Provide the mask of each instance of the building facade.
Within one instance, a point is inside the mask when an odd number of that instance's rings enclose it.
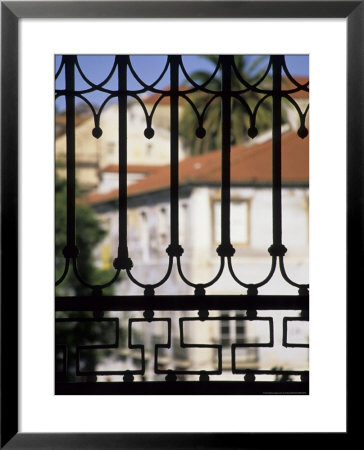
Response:
[[[232,268],[236,277],[248,284],[262,282],[270,272],[272,259],[267,251],[272,242],[271,140],[257,145],[232,147],[231,152],[231,201],[230,218],[231,242],[236,251],[232,259]],[[214,278],[220,269],[220,259],[216,252],[221,236],[221,151],[217,150],[208,154],[182,159],[179,166],[179,240],[184,250],[181,260],[181,270],[185,279],[193,283],[206,283]],[[166,275],[168,264],[167,247],[170,241],[170,165],[154,166],[154,170],[142,165],[130,165],[128,171],[128,251],[134,265],[131,271],[133,277],[144,284],[155,284]],[[309,240],[308,213],[309,209],[308,170],[309,159],[307,139],[302,140],[292,131],[282,135],[282,166],[283,242],[288,250],[284,260],[288,276],[298,283],[308,283],[308,247]],[[205,344],[223,344],[223,366],[231,373],[231,344],[242,342],[266,342],[269,338],[268,322],[243,320],[244,312],[240,311],[223,313],[210,311],[210,317],[221,317],[215,321],[185,323],[185,342]],[[118,242],[118,193],[117,168],[114,166],[100,173],[101,182],[98,190],[87,195],[87,202],[95,209],[108,230],[107,236],[95,253],[95,259],[102,268],[110,268],[117,252]],[[178,320],[181,316],[175,313],[172,322],[172,349],[160,349],[158,363],[161,367],[183,370],[212,370],[217,360],[216,349],[181,348]],[[247,367],[269,369],[274,367],[307,369],[308,348],[290,349],[283,346],[273,348],[240,348],[236,350],[236,363]],[[153,344],[163,342],[163,325],[154,322],[150,329],[138,330],[135,338],[146,344],[151,363],[145,377],[158,378],[153,372]],[[226,266],[218,281],[206,289],[206,295],[246,294],[247,290],[234,280]],[[157,294],[193,294],[195,289],[181,279],[181,275],[174,266],[167,281],[156,290]],[[270,282],[260,288],[258,294],[297,294],[297,289],[285,281],[277,268]],[[117,286],[115,295],[142,295],[144,290],[124,276]],[[307,342],[308,332],[303,323],[296,322],[289,331],[295,341]],[[124,354],[128,364],[139,363],[134,351],[126,349]],[[274,342],[282,342],[282,327],[274,329]],[[283,321],[283,316],[268,311],[267,316],[274,316],[275,323]]]
[[[100,127],[103,133],[99,138],[95,138],[92,133],[96,125],[93,117],[83,118],[79,120],[75,130],[76,168],[76,180],[81,192],[86,192],[97,189],[100,181],[99,172],[109,166],[118,164],[119,159],[118,138],[118,103],[110,103],[101,114]],[[158,111],[153,128],[154,132],[153,139],[147,139],[143,133],[146,124],[144,113],[138,102],[130,102],[128,108],[127,122],[128,144],[128,165],[143,165],[156,166],[168,164],[170,156],[170,138],[168,122],[164,120],[165,112],[165,105],[161,105],[160,108],[163,120],[160,119]],[[57,170],[60,176],[66,177],[66,138],[64,121],[58,118],[60,125],[57,129],[58,136],[56,137],[55,150]],[[186,150],[180,140],[180,158],[183,159],[186,155]]]

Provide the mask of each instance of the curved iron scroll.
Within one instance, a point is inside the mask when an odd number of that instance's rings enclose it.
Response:
[[[256,352],[279,345],[285,348],[308,348],[308,342],[298,342],[288,336],[291,323],[308,321],[308,307],[309,285],[292,280],[285,266],[286,251],[284,228],[282,224],[282,104],[289,103],[297,114],[299,124],[297,135],[304,140],[308,134],[306,123],[309,108],[302,110],[295,94],[309,91],[309,83],[300,83],[289,71],[283,55],[272,55],[255,81],[251,82],[240,72],[233,55],[219,55],[208,77],[198,81],[188,72],[182,55],[169,55],[159,74],[148,84],[137,71],[130,55],[115,55],[109,72],[101,82],[95,83],[85,74],[77,55],[63,55],[55,79],[64,74],[65,88],[55,90],[55,99],[65,97],[66,111],[66,143],[67,203],[66,244],[63,250],[64,266],[55,285],[61,288],[70,272],[79,284],[91,291],[87,297],[56,297],[56,311],[69,316],[56,317],[56,323],[102,324],[113,331],[112,341],[103,340],[86,344],[75,341],[75,369],[77,381],[87,376],[86,383],[66,383],[71,351],[65,342],[56,342],[56,349],[62,360],[57,376],[56,393],[142,393],[133,390],[148,371],[163,378],[164,387],[152,393],[246,393],[287,392],[308,393],[308,370],[279,368],[265,369],[238,364],[238,352]],[[82,272],[76,238],[76,101],[83,102],[93,118],[92,137],[99,140],[103,133],[103,113],[111,101],[117,102],[118,118],[118,248],[113,257],[113,272],[105,283],[97,284]],[[140,132],[147,139],[153,139],[157,128],[153,128],[160,106],[168,99],[170,114],[170,155],[169,182],[170,239],[165,250],[165,273],[153,283],[147,282],[135,273],[136,262],[128,247],[128,207],[127,184],[128,124],[127,117],[130,98],[141,113],[143,123]],[[220,133],[221,137],[220,234],[214,262],[215,272],[208,281],[191,280],[184,269],[185,253],[179,238],[179,204],[180,200],[179,167],[180,104],[190,109],[197,139],[205,139],[208,127],[207,118],[216,101],[221,108]],[[231,210],[231,134],[233,109],[237,104],[247,116],[246,139],[255,139],[261,132],[257,120],[258,112],[272,104],[272,223],[271,244],[267,250],[267,269],[261,280],[253,282],[237,269],[237,253],[232,243],[230,222]],[[221,338],[205,344],[197,338],[191,341],[185,330],[192,324],[200,325],[203,321],[214,327],[222,322],[267,325],[269,338],[264,341],[232,341],[225,350]],[[124,350],[138,354],[138,365],[121,365],[113,370],[86,369],[81,365],[85,354],[110,349],[119,354]],[[210,369],[195,367],[171,367],[164,363],[166,353],[172,353],[176,347],[185,351],[202,348],[215,354],[215,367]],[[139,323],[146,325],[165,324],[167,329],[166,338],[158,342],[134,343],[133,328]],[[269,284],[277,272],[286,284],[295,288],[298,295],[263,296],[259,290]],[[141,296],[108,296],[104,289],[119,282],[123,275],[144,292]],[[181,282],[194,290],[193,295],[168,296],[158,295],[158,289],[173,277],[173,269]],[[222,278],[227,273],[233,282],[245,295],[208,295],[208,289]],[[236,387],[210,388],[216,378],[225,372],[234,377]],[[96,92],[102,92],[105,98],[97,109],[86,96]],[[127,323],[126,343],[121,343],[120,335],[122,328],[119,322],[124,318]],[[181,388],[185,376],[198,377],[197,386],[190,380],[188,389]],[[95,383],[105,376],[119,377],[119,382]],[[266,384],[265,376],[275,377],[281,387]],[[228,369],[223,366],[227,349],[231,363]],[[169,87],[164,89],[158,87],[167,76],[169,80]],[[133,90],[129,86],[131,77],[141,86]],[[146,105],[145,97],[152,92],[153,104]],[[87,85],[81,89],[76,89],[77,78]],[[118,317],[104,317],[105,313],[118,312]],[[237,312],[234,316],[224,316],[224,310]],[[111,87],[110,80],[117,80],[117,87]],[[301,316],[291,314],[292,309],[301,312]],[[122,317],[121,311],[128,311],[127,317]],[[282,336],[277,340],[276,329]],[[178,310],[182,316],[176,320]]]
[[[308,83],[302,85],[289,73],[284,56],[272,55],[257,82],[251,84],[239,71],[232,55],[220,55],[210,76],[204,83],[198,84],[188,72],[180,55],[169,55],[162,70],[152,83],[148,84],[137,73],[128,55],[116,55],[110,71],[103,81],[96,84],[86,76],[76,55],[64,55],[56,75],[57,79],[64,70],[65,76],[65,89],[56,89],[56,99],[64,95],[66,102],[67,181],[67,244],[63,251],[65,261],[64,272],[56,284],[60,286],[71,268],[80,283],[98,293],[118,280],[121,272],[125,271],[132,282],[143,288],[145,295],[154,295],[154,291],[168,280],[175,260],[182,281],[195,288],[195,295],[204,295],[207,287],[215,283],[221,276],[226,267],[235,282],[247,289],[250,294],[258,294],[258,288],[268,283],[278,267],[284,280],[289,284],[298,288],[300,293],[307,292],[308,284],[300,284],[289,278],[284,267],[284,257],[287,250],[282,241],[282,223],[281,136],[282,99],[291,103],[299,116],[300,126],[297,133],[303,139],[308,133],[305,123],[309,107],[302,111],[292,95],[299,91],[308,91]],[[118,134],[119,140],[119,247],[114,259],[115,273],[109,281],[101,285],[94,285],[91,280],[86,281],[79,272],[77,264],[79,253],[76,241],[75,195],[76,191],[75,180],[76,155],[75,140],[75,98],[81,99],[89,108],[94,119],[93,137],[97,140],[102,134],[100,119],[106,104],[112,99],[117,99],[119,118]],[[170,108],[170,241],[167,251],[168,257],[166,276],[152,285],[136,279],[132,273],[133,262],[129,254],[127,242],[127,119],[128,97],[135,99],[144,112],[145,120],[144,136],[150,140],[154,137],[153,120],[154,114],[162,99],[169,98]],[[222,131],[221,172],[221,242],[217,249],[220,260],[220,268],[213,279],[206,283],[191,283],[182,272],[183,249],[179,241],[179,182],[179,166],[178,162],[179,142],[179,104],[183,99],[196,116],[196,136],[202,140],[205,134],[204,121],[209,106],[214,99],[220,100],[222,110],[221,125]],[[255,283],[240,279],[233,268],[235,251],[230,238],[230,186],[231,102],[234,98],[246,111],[250,119],[248,135],[252,140],[258,134],[256,119],[259,108],[269,97],[273,102],[272,119],[272,182],[273,216],[272,245],[267,249],[272,260],[271,267],[265,279]],[[104,92],[108,96],[97,111],[84,94],[97,91]],[[147,92],[156,93],[156,99],[149,114],[142,95]],[[197,107],[193,99],[196,92],[202,92],[206,100],[202,110]],[[255,105],[250,107],[244,96],[252,92],[260,95]],[[129,90],[127,81],[128,73],[141,85],[140,89]],[[76,72],[89,87],[77,90],[74,85]],[[157,88],[158,83],[169,73],[170,87],[166,90]],[[115,75],[118,81],[117,89],[107,88],[109,80]],[[240,89],[232,89],[232,80],[233,75],[241,84]],[[282,72],[291,84],[286,90],[282,79]],[[219,71],[221,75],[220,89],[216,89],[216,78]],[[187,81],[181,88],[180,72]],[[272,81],[272,87],[268,89],[268,80]],[[193,87],[187,88],[187,82]]]

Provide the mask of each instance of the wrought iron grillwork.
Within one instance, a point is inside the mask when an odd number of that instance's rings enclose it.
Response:
[[[56,80],[64,70],[65,78],[65,89],[56,89],[56,98],[64,96],[66,104],[67,243],[63,251],[64,261],[64,272],[55,284],[59,287],[71,270],[79,283],[91,290],[88,297],[56,297],[56,312],[69,312],[69,318],[56,319],[56,322],[109,322],[116,325],[112,342],[89,345],[76,343],[75,365],[76,381],[67,383],[67,373],[69,349],[63,342],[55,342],[62,361],[56,375],[56,393],[228,393],[300,392],[308,394],[308,371],[271,369],[267,370],[236,366],[236,352],[241,348],[274,347],[273,326],[282,326],[283,334],[282,346],[302,348],[309,344],[291,342],[288,337],[288,324],[293,321],[308,321],[308,284],[298,283],[290,278],[285,269],[284,259],[287,250],[282,241],[282,169],[281,136],[282,99],[287,100],[297,111],[300,123],[297,133],[302,140],[309,134],[305,124],[308,107],[302,112],[292,94],[301,91],[308,91],[308,83],[301,84],[289,73],[284,56],[276,55],[270,56],[268,65],[262,77],[252,84],[243,78],[237,67],[233,55],[220,55],[216,66],[209,79],[201,84],[196,83],[188,73],[181,56],[169,55],[161,75],[151,84],[146,84],[136,71],[129,55],[116,55],[109,75],[99,84],[93,83],[83,72],[76,55],[64,55],[56,75]],[[119,157],[118,224],[118,250],[113,261],[115,273],[108,282],[100,285],[82,277],[78,269],[78,251],[75,231],[76,183],[75,105],[77,97],[86,103],[92,112],[94,123],[92,134],[95,139],[101,138],[100,118],[105,107],[113,98],[118,100],[118,153]],[[128,250],[127,230],[127,169],[128,139],[127,122],[128,98],[133,98],[143,110],[145,119],[144,137],[151,140],[154,136],[153,117],[163,98],[169,98],[170,110],[170,242],[166,249],[168,263],[166,273],[158,282],[151,284],[138,279],[133,274],[133,262]],[[183,249],[179,240],[179,104],[182,100],[193,109],[196,119],[196,136],[202,140],[205,135],[204,121],[209,107],[216,98],[221,104],[221,241],[216,250],[220,261],[218,272],[209,282],[193,283],[182,270]],[[231,185],[231,101],[238,101],[249,116],[250,124],[247,134],[254,140],[258,133],[256,122],[258,111],[269,98],[272,103],[272,243],[268,250],[271,260],[271,268],[263,280],[254,283],[240,279],[234,270],[234,248],[231,242],[230,227]],[[235,381],[216,381],[223,371],[222,343],[193,343],[185,341],[185,323],[233,321],[244,322],[260,322],[268,324],[269,336],[267,341],[236,342],[231,344],[231,374],[243,376]],[[121,311],[125,313],[128,349],[139,351],[139,369],[111,370],[84,370],[81,366],[81,354],[85,351],[119,347],[119,317],[104,317],[105,312],[117,314]],[[171,330],[173,321],[178,323],[180,349],[209,349],[215,352],[216,365],[213,369],[189,370],[185,368],[166,369],[160,362],[162,351],[171,348],[173,340]],[[134,343],[132,330],[136,323],[158,323],[166,324],[168,337],[160,342],[154,342],[149,357],[155,374],[164,376],[164,381],[143,381],[146,369],[146,345]],[[247,290],[247,295],[209,295],[206,290],[220,279],[224,271],[228,271],[236,284]],[[123,273],[145,292],[140,296],[103,296],[103,290],[117,282]],[[157,295],[158,288],[168,281],[175,264],[181,281],[194,289],[194,295]],[[297,295],[260,295],[258,290],[269,282],[278,269],[286,283],[297,288]],[[103,92],[108,96],[97,111],[85,95],[97,91]],[[302,315],[285,317],[282,322],[275,325],[272,311],[293,311]],[[203,92],[208,99],[202,111],[197,108],[192,98],[196,92]],[[149,113],[142,96],[148,91],[158,96]],[[127,76],[128,70],[142,87],[134,90],[128,89]],[[254,108],[250,107],[244,96],[253,92],[261,96]],[[212,89],[209,84],[216,76],[219,70],[222,76],[221,89]],[[121,376],[120,382],[102,383],[98,376]],[[170,87],[164,90],[157,88],[158,83],[169,73]],[[76,70],[88,87],[75,90]],[[113,76],[118,78],[117,90],[106,86]],[[178,376],[197,375],[199,381],[185,381]],[[232,90],[232,76],[242,84],[239,90]],[[226,317],[221,313],[227,310],[237,311],[237,317]],[[191,87],[180,87],[180,72]],[[259,375],[270,375],[275,381],[259,381]],[[282,82],[282,73],[292,85],[288,90]],[[77,317],[77,312],[89,312],[89,317]],[[271,73],[272,87],[266,87]],[[174,314],[180,310],[179,318]]]

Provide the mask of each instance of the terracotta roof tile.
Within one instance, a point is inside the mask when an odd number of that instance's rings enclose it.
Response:
[[[106,193],[90,192],[86,197],[82,198],[80,203],[96,204],[101,203],[105,203],[109,201],[115,200],[118,198],[118,194],[119,190],[115,189],[111,191]]]
[[[134,164],[132,165],[128,165],[127,168],[127,172],[130,173],[140,173],[151,174],[161,169],[164,166],[158,165],[148,165],[138,164]],[[112,173],[118,173],[119,167],[117,164],[111,164],[101,169],[99,169],[99,173],[103,173],[107,172]]]
[[[272,175],[272,140],[264,143],[247,147],[242,145],[231,147],[231,184],[252,186],[271,183]],[[308,138],[301,140],[294,131],[282,135],[282,185],[294,185],[299,184],[308,185],[309,175],[309,161]],[[219,184],[221,180],[221,151],[217,150],[209,153],[188,158],[179,163],[179,186],[191,184]],[[149,176],[133,184],[128,186],[128,196],[133,196],[168,189],[170,184],[170,168],[167,164]],[[107,202],[118,198],[118,189],[105,194],[93,193],[87,197],[87,201],[93,204]]]
[[[309,98],[309,92],[302,90],[290,94],[292,98],[307,99]],[[290,81],[287,77],[282,77],[283,86],[283,90],[295,89],[297,86]],[[309,78],[304,76],[293,76],[294,80],[300,85],[304,85],[309,82]]]
[[[154,105],[157,100],[159,99],[162,94],[158,93],[154,93],[142,99],[145,104],[149,104]],[[159,103],[160,104],[170,105],[170,98],[169,96],[165,96]],[[170,88],[168,87],[166,88],[162,89],[164,90],[168,90]]]

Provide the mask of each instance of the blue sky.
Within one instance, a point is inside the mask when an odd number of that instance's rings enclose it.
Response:
[[[112,67],[114,59],[114,55],[80,55],[78,58],[81,67],[87,77],[94,83],[99,83],[104,80],[109,73]],[[130,57],[135,70],[143,81],[149,84],[157,78],[163,70],[166,60],[166,56],[158,55],[137,55]],[[308,55],[286,55],[286,63],[288,68],[292,75],[299,76],[308,76],[309,72],[309,59]],[[197,70],[211,70],[213,67],[209,61],[197,55],[184,55],[183,61],[188,73],[191,73]],[[100,92],[95,92],[87,95],[88,100],[95,105],[99,106],[105,98],[105,94]],[[141,86],[130,73],[128,79],[128,89],[139,89]],[[76,74],[76,89],[80,89],[88,87],[81,77]],[[60,89],[64,88],[64,70],[57,80],[56,87]],[[169,85],[168,72],[167,74],[156,87],[163,88]],[[116,90],[117,82],[116,77],[112,77],[108,84],[105,86]],[[57,99],[57,106],[60,110],[64,110],[64,98]],[[56,69],[57,70],[61,60],[61,56],[56,55],[55,59]],[[254,60],[257,56],[251,55],[249,59]],[[183,82],[184,78],[181,72],[180,81]]]

